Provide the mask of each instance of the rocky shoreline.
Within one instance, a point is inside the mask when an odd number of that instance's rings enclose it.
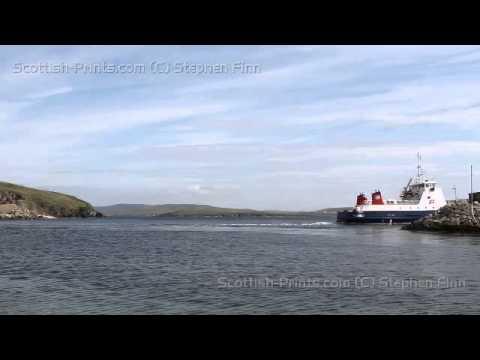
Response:
[[[52,220],[57,219],[60,217],[44,213],[31,210],[25,207],[19,206],[15,204],[1,205],[0,203],[0,220]],[[91,212],[83,214],[80,216],[61,216],[64,217],[80,217],[84,218],[91,217],[103,217],[102,214],[95,211],[91,211]]]
[[[402,227],[403,230],[424,231],[430,231],[454,233],[480,234],[480,205],[478,202],[474,202],[473,211],[473,217],[472,215],[471,204],[466,201],[459,201],[457,202],[453,202],[441,208],[436,214],[425,217]]]
[[[11,206],[7,209],[5,205],[0,205],[0,220],[51,220],[58,219],[58,217],[43,213],[39,213],[31,210],[27,208],[16,206]],[[91,213],[79,217],[102,217],[102,214],[96,212]]]

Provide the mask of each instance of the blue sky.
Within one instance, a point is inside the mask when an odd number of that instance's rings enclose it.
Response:
[[[96,205],[119,203],[200,203],[220,206],[271,209],[309,210],[332,206],[351,205],[357,192],[381,188],[388,197],[395,197],[415,170],[417,151],[422,153],[427,173],[440,181],[448,198],[453,197],[451,188],[455,183],[459,195],[465,196],[467,188],[467,168],[471,162],[480,171],[480,128],[480,46],[52,46],[1,46],[0,52],[0,150],[3,155],[1,180],[70,193],[81,197]],[[246,72],[227,70],[220,73],[153,72],[150,66],[153,62],[170,64],[172,68],[181,64],[222,65],[226,67],[239,63],[255,66],[256,71]],[[147,69],[142,73],[51,72],[52,65],[143,64]],[[40,64],[49,64],[50,72],[31,69]]]

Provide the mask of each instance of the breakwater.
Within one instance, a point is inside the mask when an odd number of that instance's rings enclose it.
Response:
[[[405,230],[449,232],[454,233],[476,233],[480,234],[480,203],[474,201],[473,208],[471,204],[466,201],[460,201],[456,202],[452,202],[440,209],[436,214],[427,216],[403,227]]]

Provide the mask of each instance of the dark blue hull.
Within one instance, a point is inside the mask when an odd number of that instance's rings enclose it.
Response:
[[[360,213],[354,210],[348,211],[337,212],[337,222],[350,223],[409,223],[431,214],[435,213],[435,211],[368,211]]]

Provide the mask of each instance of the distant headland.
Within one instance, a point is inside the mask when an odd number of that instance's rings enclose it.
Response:
[[[208,218],[225,217],[233,218],[238,217],[273,217],[277,218],[314,217],[324,214],[334,214],[338,211],[347,208],[330,208],[313,211],[294,211],[239,209],[235,208],[226,208],[207,205],[191,204],[167,204],[157,205],[135,204],[119,204],[108,206],[93,206],[89,203],[70,195],[57,192],[41,190],[5,182],[0,182],[0,219],[48,219],[74,217],[157,217],[204,217]]]
[[[206,205],[188,204],[170,204],[156,205],[134,204],[119,204],[110,206],[99,206],[95,208],[106,216],[117,217],[277,217],[291,217],[310,216],[314,217],[323,214],[335,213],[339,210],[345,208],[332,208],[315,211],[284,211],[225,208]]]
[[[92,205],[87,202],[66,194],[56,192],[40,190],[9,183],[4,182],[0,182],[0,219],[47,219],[71,217],[102,217],[101,213],[94,209]]]

